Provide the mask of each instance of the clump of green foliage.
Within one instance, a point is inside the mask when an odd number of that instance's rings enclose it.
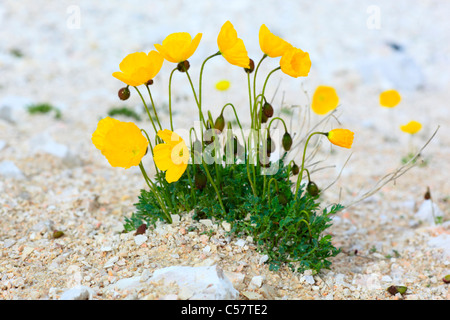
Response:
[[[155,178],[162,184],[157,186],[166,197],[163,201],[165,206],[172,212],[184,212],[194,210],[194,219],[211,219],[216,222],[227,221],[232,225],[231,233],[239,237],[251,236],[261,253],[268,255],[270,269],[277,270],[285,263],[292,269],[300,272],[310,269],[318,272],[324,268],[329,268],[331,264],[329,258],[337,255],[341,251],[331,244],[331,235],[324,234],[325,230],[331,226],[331,216],[343,208],[341,205],[333,205],[326,209],[320,210],[319,195],[312,195],[305,191],[305,184],[300,188],[298,197],[294,200],[293,184],[288,178],[292,173],[289,166],[285,166],[279,159],[279,171],[271,177],[271,186],[266,199],[253,194],[247,178],[247,166],[237,164],[224,167],[221,173],[220,192],[226,212],[222,210],[215,191],[206,179],[202,179],[206,173],[200,165],[189,164],[187,169],[189,172],[176,182],[169,184],[165,182],[163,173],[158,173]],[[141,190],[139,202],[135,204],[136,210],[131,217],[125,217],[125,231],[135,230],[143,223],[154,225],[157,220],[165,221],[165,212],[152,191]],[[262,175],[257,175],[256,186],[261,189],[264,183]],[[212,178],[216,179],[216,169],[213,165],[207,165]],[[191,188],[192,183],[195,183],[195,188]],[[173,207],[174,202],[177,207]]]
[[[57,108],[52,105],[48,103],[40,103],[38,104],[34,104],[30,105],[27,107],[27,111],[31,114],[45,114],[49,113],[53,111],[55,113],[54,117],[57,119],[61,119],[62,118],[62,114],[59,108]]]
[[[120,115],[134,119],[137,121],[141,121],[141,116],[133,110],[127,107],[113,107],[115,108],[111,108],[108,112],[108,116],[113,117],[119,115]]]

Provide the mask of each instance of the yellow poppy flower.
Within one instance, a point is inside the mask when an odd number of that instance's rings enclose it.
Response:
[[[311,65],[311,61],[308,53],[301,50],[292,46],[287,50],[285,52],[282,56],[280,60],[280,66],[282,71],[286,74],[291,76],[295,78],[302,76],[302,77],[306,77],[310,71]]]
[[[311,104],[312,109],[315,113],[320,115],[324,115],[336,108],[339,102],[339,98],[334,88],[329,86],[318,86],[315,91],[312,100],[312,106]]]
[[[259,33],[259,42],[261,50],[268,56],[273,58],[282,56],[286,50],[293,46],[286,41],[270,32],[270,31],[264,23],[260,28]]]
[[[225,22],[220,31],[217,40],[219,50],[223,57],[231,64],[241,67],[246,68],[250,68],[250,59],[244,44],[243,40],[237,37],[237,33],[230,21]]]
[[[413,120],[414,121],[410,121],[408,124],[400,126],[400,129],[404,132],[411,134],[415,134],[420,131],[422,127],[421,123],[418,122]]]
[[[147,151],[148,143],[147,139],[142,134],[139,128],[133,122],[123,122],[109,117],[103,118],[105,119],[100,120],[95,131],[92,136],[92,141],[96,148],[100,150],[112,167],[122,167],[126,169],[132,166],[137,166]]]
[[[353,141],[354,137],[354,133],[351,131],[347,129],[333,129],[327,133],[327,136],[330,142],[338,146],[346,148],[351,148]]]
[[[183,139],[178,134],[166,129],[164,130],[159,130],[157,134],[165,143],[156,145],[153,149],[153,155],[156,166],[162,171],[166,171],[165,177],[167,182],[171,183],[172,182],[178,181],[185,171],[189,160],[189,151]]]
[[[401,97],[399,93],[395,90],[388,90],[383,92],[382,92],[379,97],[380,105],[384,107],[392,108],[399,104],[401,100]]]
[[[127,55],[122,61],[119,65],[121,72],[114,72],[112,75],[119,80],[131,86],[138,86],[143,84],[152,79],[157,75],[161,68],[164,60],[162,56],[156,51],[153,50],[146,54],[143,52],[138,52]]]
[[[219,81],[215,84],[215,88],[220,91],[224,91],[228,90],[230,86],[230,82],[227,80],[221,80]]]
[[[167,61],[175,63],[179,63],[185,61],[191,57],[196,50],[202,37],[202,33],[197,34],[193,40],[189,33],[183,32],[173,33],[168,36],[163,40],[162,44],[154,44],[155,47],[159,52]]]

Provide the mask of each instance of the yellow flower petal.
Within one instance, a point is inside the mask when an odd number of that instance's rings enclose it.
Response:
[[[324,115],[336,108],[339,102],[339,98],[334,88],[329,86],[318,86],[315,91],[313,96],[311,105],[312,109],[315,113],[320,115]]]
[[[347,129],[334,129],[327,133],[327,136],[330,142],[338,146],[346,148],[351,148],[353,141],[354,137],[354,133],[351,131]]]
[[[244,44],[243,40],[237,37],[237,33],[230,21],[225,22],[220,31],[217,40],[219,50],[224,58],[231,64],[241,67],[246,68],[250,68],[250,59]]]
[[[124,122],[108,117],[107,118],[100,120],[96,130],[91,137],[94,144],[102,153],[113,167],[122,167],[126,169],[132,166],[137,166],[147,151],[148,143],[147,139],[143,136],[139,128],[133,122]]]
[[[100,150],[104,149],[105,138],[107,134],[112,128],[113,126],[119,122],[120,121],[113,118],[107,117],[98,122],[97,128],[92,135],[92,141],[96,148]]]
[[[219,81],[215,84],[215,88],[220,91],[224,91],[228,90],[230,86],[230,82],[227,80],[221,80]]]
[[[153,50],[146,54],[143,52],[138,52],[127,55],[122,61],[119,65],[121,72],[114,72],[112,75],[119,80],[131,86],[138,86],[143,84],[152,79],[157,75],[161,68],[164,60],[162,56],[158,52]]]
[[[411,134],[415,134],[420,131],[422,127],[421,123],[418,122],[413,120],[414,121],[410,121],[408,124],[400,126],[400,129],[404,132]]]
[[[273,58],[278,57],[283,55],[286,50],[292,47],[288,42],[270,32],[270,31],[264,23],[260,28],[259,33],[259,42],[261,50],[268,56]]]
[[[178,134],[166,129],[165,130],[161,130],[156,134],[166,143],[158,144],[153,148],[154,160],[157,167],[162,171],[166,171],[165,177],[167,182],[172,183],[170,182],[178,181],[184,172],[186,170],[190,155],[189,151],[183,139]]]
[[[401,99],[401,97],[399,93],[395,90],[389,90],[382,92],[379,97],[380,105],[384,107],[392,108],[396,106],[400,103]]]
[[[285,52],[280,60],[280,66],[282,71],[286,74],[291,76],[295,78],[302,76],[302,77],[306,77],[309,73],[311,66],[311,61],[308,53],[303,51],[300,49],[293,47],[288,48]]]
[[[183,32],[179,32],[177,33],[173,33],[169,35],[163,40],[162,45],[156,43],[154,46],[167,61],[175,63],[179,63],[188,59],[191,57],[197,48],[201,39],[202,35],[201,33],[197,34],[193,40],[189,33]]]

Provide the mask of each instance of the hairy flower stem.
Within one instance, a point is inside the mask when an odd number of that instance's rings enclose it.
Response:
[[[173,126],[172,114],[172,110],[171,105],[172,107],[171,94],[171,90],[172,78],[174,73],[177,69],[178,68],[174,68],[171,73],[169,79],[169,111],[170,123],[171,131],[174,131]]]
[[[305,170],[304,165],[305,165],[305,161],[306,151],[309,141],[313,135],[319,134],[326,135],[326,133],[320,132],[312,132],[308,137],[305,143],[303,154],[302,161],[301,169],[299,173],[298,178],[296,185],[295,194],[294,200],[296,200],[298,195],[298,190],[302,180],[303,171]]]
[[[141,162],[139,165],[141,172],[142,173],[147,184],[150,190],[154,195],[160,205],[166,216],[165,219],[170,225],[172,223],[172,219],[170,213],[167,212],[166,207],[157,191],[156,192],[157,189],[154,184],[150,179],[147,174]]]
[[[155,125],[152,117],[150,113],[146,103],[142,95],[137,87],[135,85],[134,89],[135,88],[139,95],[140,96],[145,108],[149,118],[155,131],[156,134],[158,131]]]
[[[159,126],[160,130],[162,130],[162,128],[156,109],[155,104],[153,100],[153,98],[151,94],[151,92],[148,85],[146,85],[147,90],[151,101],[152,105],[156,120]]]
[[[208,178],[211,184],[215,190],[221,207],[224,213],[226,213],[226,211],[221,198],[220,193],[218,189],[211,176],[206,164],[205,163],[203,159],[202,160],[202,164],[206,172]]]

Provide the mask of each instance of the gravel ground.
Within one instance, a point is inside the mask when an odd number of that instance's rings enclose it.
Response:
[[[450,298],[450,286],[441,280],[450,270],[450,187],[448,181],[450,145],[448,100],[449,66],[448,4],[438,1],[420,1],[412,8],[407,1],[380,1],[381,26],[372,30],[365,23],[374,9],[370,2],[341,1],[338,11],[333,2],[277,5],[275,1],[263,1],[258,8],[252,8],[249,1],[233,1],[225,7],[200,0],[196,6],[180,1],[158,2],[141,7],[136,0],[124,8],[121,2],[58,1],[11,1],[0,4],[1,38],[6,40],[0,51],[0,265],[0,298],[5,300],[24,299],[59,299],[67,290],[81,285],[91,288],[91,299],[182,299],[181,288],[154,283],[138,288],[117,288],[118,281],[135,277],[146,279],[156,270],[171,266],[219,266],[239,293],[238,299],[439,300]],[[310,52],[314,67],[306,80],[275,76],[268,95],[274,94],[278,82],[280,86],[273,105],[304,105],[308,102],[302,88],[311,96],[316,84],[323,83],[334,85],[340,97],[339,122],[356,133],[352,150],[335,149],[331,155],[317,154],[337,167],[317,172],[314,179],[320,187],[332,183],[348,156],[352,155],[340,178],[324,195],[325,202],[349,203],[378,180],[401,165],[401,159],[412,149],[422,146],[439,125],[438,133],[423,152],[424,162],[362,202],[338,213],[330,230],[335,246],[342,248],[342,253],[331,259],[332,267],[316,275],[293,273],[286,266],[277,272],[271,272],[251,239],[240,239],[227,234],[228,225],[212,221],[194,221],[188,212],[172,225],[160,224],[147,230],[143,236],[122,233],[124,216],[130,216],[144,181],[138,169],[111,168],[89,140],[98,122],[112,106],[141,107],[136,93],[125,104],[117,99],[117,90],[123,85],[111,76],[124,56],[131,52],[151,49],[169,33],[179,31],[204,34],[200,47],[191,60],[192,69],[217,49],[215,39],[221,24],[229,19],[234,23],[251,56],[260,56],[256,35],[262,23]],[[243,72],[218,58],[205,69],[205,104],[212,106],[213,113],[228,100],[247,106]],[[190,127],[189,118],[195,112],[186,80],[179,76],[174,83],[176,99],[175,126]],[[433,202],[443,215],[443,223],[438,225],[424,221],[418,216],[428,186],[431,191]],[[383,109],[378,104],[378,93],[389,87],[396,87],[402,94],[402,103],[394,109]],[[26,112],[25,105],[47,101],[61,109],[64,118],[57,120],[51,115],[31,115]],[[172,65],[165,63],[155,85],[154,98],[164,104],[167,95],[167,80]],[[423,122],[423,130],[411,138],[397,127],[413,119]],[[222,78],[230,79],[232,86],[228,92],[214,92],[213,83]],[[408,286],[406,295],[392,295],[385,290],[392,285]],[[385,41],[395,41],[407,49],[399,53],[385,45]],[[71,16],[80,9],[80,24]],[[137,124],[150,129],[148,120]],[[63,231],[63,236],[55,238],[54,231]],[[254,18],[248,20],[248,10],[253,10]],[[266,18],[267,11],[280,19]],[[162,111],[161,116],[167,124],[168,115]],[[152,159],[145,159],[148,169]],[[312,121],[321,119],[311,114]],[[261,73],[271,69],[263,66]]]

